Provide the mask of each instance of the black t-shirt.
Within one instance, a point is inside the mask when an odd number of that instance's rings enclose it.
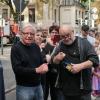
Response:
[[[57,65],[53,64],[49,64],[48,66],[49,70],[46,74],[46,81],[48,86],[49,84],[53,86],[55,85],[55,82],[57,78],[57,68],[56,70]],[[45,47],[43,53],[44,51],[45,55],[47,54],[51,54],[54,48],[54,46],[49,43],[47,43]]]
[[[80,63],[80,57],[78,45],[78,41],[76,40],[79,38],[76,38],[74,42],[70,45],[67,45],[62,42],[61,44],[60,51],[64,52],[66,55],[66,56],[62,62],[61,63],[61,76],[62,86],[63,92],[64,92],[68,95],[79,95],[80,91],[80,72],[76,74],[74,74],[69,71],[65,68],[67,62],[67,64],[72,64],[70,63],[75,64]]]

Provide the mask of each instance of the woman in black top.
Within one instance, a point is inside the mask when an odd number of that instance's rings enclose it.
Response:
[[[45,91],[44,100],[47,100],[48,98],[49,92],[50,90],[50,94],[51,100],[64,100],[63,97],[62,92],[60,91],[61,90],[55,87],[55,83],[57,78],[57,72],[54,67],[56,66],[54,65],[49,63],[48,67],[49,65],[49,70],[47,74],[46,72],[46,82]],[[54,48],[58,42],[59,30],[59,26],[53,25],[55,26],[51,26],[49,29],[49,33],[50,35],[48,39],[47,37],[47,43],[44,49],[45,54],[47,55],[51,55],[52,52]]]

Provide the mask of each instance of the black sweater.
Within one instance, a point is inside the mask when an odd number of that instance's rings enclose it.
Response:
[[[14,71],[17,84],[17,85],[28,86],[35,86],[39,84],[40,84],[41,78],[39,77],[41,77],[39,73],[38,75],[35,71],[35,68],[40,66],[42,63],[42,59],[40,49],[36,44],[33,44],[29,46],[24,45],[20,42],[16,43],[18,44],[12,46],[11,53],[11,60],[13,71]]]

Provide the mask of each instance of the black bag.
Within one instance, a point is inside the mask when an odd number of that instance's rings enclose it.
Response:
[[[0,61],[0,100],[5,100],[5,93],[4,84],[3,73],[3,69]]]

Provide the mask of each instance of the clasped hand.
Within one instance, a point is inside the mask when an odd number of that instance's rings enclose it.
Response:
[[[36,68],[36,73],[43,74],[47,72],[48,71],[48,67],[47,63],[45,63]]]
[[[65,53],[61,52],[60,52],[54,57],[53,61],[54,63],[59,64],[61,60],[62,61],[66,55]]]
[[[71,64],[71,68],[70,72],[72,72],[74,74],[80,72],[82,70],[81,65],[82,64]]]

